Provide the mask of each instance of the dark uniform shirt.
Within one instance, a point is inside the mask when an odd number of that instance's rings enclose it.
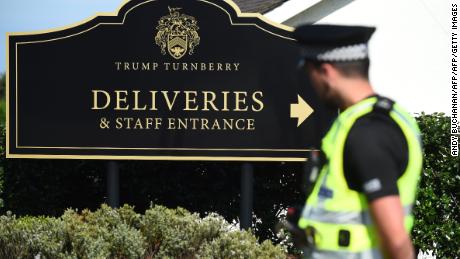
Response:
[[[389,115],[374,111],[358,119],[352,127],[345,144],[344,157],[344,172],[349,188],[365,194],[369,201],[382,197],[390,195],[398,195],[397,180],[404,172],[407,165],[408,155],[408,151],[407,142],[401,130],[394,120],[389,117]]]

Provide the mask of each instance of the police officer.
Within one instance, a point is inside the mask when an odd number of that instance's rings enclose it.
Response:
[[[322,140],[321,150],[325,158],[319,175],[302,211],[298,226],[305,231],[309,244],[305,252],[306,258],[414,258],[414,251],[409,234],[413,225],[413,217],[411,212],[422,167],[422,152],[419,129],[414,119],[399,105],[390,99],[377,95],[374,91],[368,79],[369,60],[367,43],[375,29],[370,27],[321,25],[304,25],[296,28],[294,34],[303,50],[303,65],[319,97],[325,103],[339,109],[340,114]]]

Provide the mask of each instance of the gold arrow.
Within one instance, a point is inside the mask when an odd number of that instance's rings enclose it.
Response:
[[[290,117],[293,118],[297,118],[298,120],[297,127],[299,127],[314,111],[311,106],[308,105],[303,98],[299,95],[298,96],[298,103],[291,104],[290,107]]]

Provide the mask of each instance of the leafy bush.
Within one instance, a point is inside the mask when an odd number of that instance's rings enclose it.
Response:
[[[60,252],[64,250],[64,241],[65,235],[63,231],[63,225],[62,221],[53,218],[39,217],[26,217],[18,219],[11,215],[9,215],[0,217],[0,258],[26,258],[40,253],[42,255],[49,258],[62,258],[63,254]]]
[[[10,214],[0,217],[0,258],[31,258],[38,254],[43,258],[286,258],[280,246],[273,246],[269,240],[259,244],[255,236],[251,232],[234,230],[230,224],[216,214],[211,214],[204,218],[180,208],[174,210],[159,206],[148,209],[144,215],[137,214],[132,207],[126,205],[119,209],[112,209],[104,204],[100,209],[94,212],[85,210],[80,213],[74,210],[67,210],[60,218],[42,217],[27,217],[17,218]]]
[[[422,140],[424,144],[424,171],[421,180],[420,187],[414,210],[415,220],[414,228],[412,233],[415,246],[424,251],[432,250],[437,257],[442,258],[457,258],[460,252],[460,158],[450,156],[450,118],[440,113],[428,115],[422,113],[417,119],[422,132]]]

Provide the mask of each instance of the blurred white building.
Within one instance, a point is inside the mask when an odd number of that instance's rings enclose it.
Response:
[[[293,26],[303,23],[330,23],[339,24],[376,26],[377,30],[370,43],[370,51],[371,61],[370,76],[371,82],[378,93],[388,96],[396,100],[413,113],[427,112],[425,113],[440,112],[450,114],[450,58],[449,54],[450,34],[450,1],[428,0],[387,0],[383,1],[369,0],[288,0],[265,14],[271,20]]]

